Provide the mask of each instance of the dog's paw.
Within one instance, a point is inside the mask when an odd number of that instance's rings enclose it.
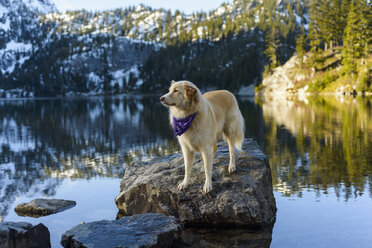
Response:
[[[187,188],[188,184],[188,183],[184,181],[178,185],[178,190],[182,191],[182,190]]]
[[[231,173],[233,173],[236,169],[235,163],[234,165],[232,165],[230,164],[228,168],[228,172]]]
[[[205,194],[209,193],[212,189],[212,184],[204,184],[203,191]]]

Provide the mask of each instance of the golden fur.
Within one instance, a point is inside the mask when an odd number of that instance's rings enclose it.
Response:
[[[160,99],[163,105],[169,107],[169,115],[172,126],[172,118],[184,118],[197,112],[194,120],[190,127],[185,133],[177,137],[181,146],[185,163],[185,176],[183,181],[179,184],[178,189],[182,190],[186,188],[190,182],[190,174],[195,151],[200,151],[203,159],[206,179],[203,190],[206,194],[212,190],[212,183],[211,181],[213,160],[217,150],[216,145],[223,135],[229,146],[230,160],[228,169],[231,174],[235,169],[235,160],[234,147],[240,150],[244,137],[244,120],[239,109],[235,96],[227,90],[221,90],[208,92],[202,95],[200,91],[193,83],[186,81],[175,82],[173,80],[168,94],[163,95]]]

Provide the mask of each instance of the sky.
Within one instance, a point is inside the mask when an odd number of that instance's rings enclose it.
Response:
[[[89,10],[104,10],[118,8],[124,8],[130,6],[136,6],[142,3],[145,5],[150,6],[154,8],[158,8],[171,9],[173,13],[177,8],[187,14],[202,10],[207,11],[212,10],[217,8],[224,2],[232,2],[225,0],[51,0],[51,2],[54,2],[57,7],[59,11],[70,10],[84,9]]]

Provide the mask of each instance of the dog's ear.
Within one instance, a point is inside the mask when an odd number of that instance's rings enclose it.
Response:
[[[171,82],[171,84],[172,86],[175,82],[173,79]]]
[[[192,101],[192,100],[195,96],[197,92],[197,89],[194,87],[190,85],[186,84],[183,85],[185,93],[185,97],[189,103],[190,102]]]

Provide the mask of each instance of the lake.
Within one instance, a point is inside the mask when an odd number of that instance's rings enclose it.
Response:
[[[115,219],[118,211],[114,202],[125,167],[135,160],[148,160],[155,157],[179,153],[180,149],[169,125],[167,109],[160,104],[158,97],[120,96],[64,99],[0,100],[0,221],[26,221],[34,224],[42,223],[47,226],[51,234],[52,247],[59,247],[61,234],[79,223],[107,219]],[[274,192],[278,209],[276,222],[266,238],[271,247],[370,247],[372,243],[372,98],[313,98],[300,101],[274,100],[264,101],[240,97],[238,101],[246,123],[246,136],[255,139],[269,158],[272,171]],[[60,198],[77,201],[77,206],[63,212],[40,218],[20,217],[13,210],[17,204],[29,201],[37,197]],[[251,246],[262,234],[249,232],[244,236],[244,230],[238,230],[233,243],[242,247]],[[218,238],[217,232],[210,237]]]

